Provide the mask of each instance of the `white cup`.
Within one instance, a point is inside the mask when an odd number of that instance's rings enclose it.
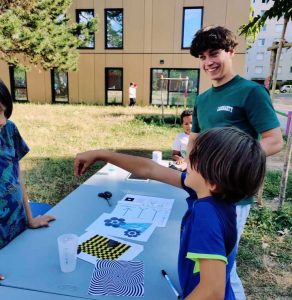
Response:
[[[153,151],[152,154],[152,160],[158,163],[161,163],[162,161],[162,152],[160,151]]]
[[[78,240],[78,236],[74,234],[64,234],[60,236],[59,236],[57,240],[58,242],[59,258],[61,270],[63,272],[70,272],[74,271],[76,267],[77,255]]]

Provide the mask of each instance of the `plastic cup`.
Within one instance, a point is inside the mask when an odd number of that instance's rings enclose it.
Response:
[[[64,234],[60,236],[59,236],[57,240],[58,242],[59,258],[61,270],[63,272],[70,272],[74,271],[76,267],[77,257],[78,237],[77,235],[73,234]]]
[[[152,154],[152,160],[160,164],[162,161],[162,152],[160,151],[153,151]]]

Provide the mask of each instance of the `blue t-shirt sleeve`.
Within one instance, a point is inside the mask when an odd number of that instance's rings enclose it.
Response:
[[[15,151],[15,155],[18,160],[22,160],[20,159],[25,156],[29,151],[29,148],[26,143],[21,136],[17,127],[14,124],[13,134],[13,138]]]
[[[207,202],[201,201],[195,204],[194,209],[193,216],[190,234],[190,238],[188,247],[187,252],[187,257],[195,262],[195,272],[199,272],[199,259],[218,259],[227,262],[227,258],[225,245],[224,240],[224,229],[220,219],[213,205]]]
[[[245,110],[249,121],[257,132],[260,133],[279,127],[280,125],[271,101],[269,93],[264,87],[260,86],[255,86],[251,91],[245,102]]]
[[[191,197],[194,199],[197,199],[197,195],[195,191],[192,189],[186,186],[184,182],[185,182],[186,174],[186,172],[182,172],[181,177],[181,183],[182,187],[190,196]]]

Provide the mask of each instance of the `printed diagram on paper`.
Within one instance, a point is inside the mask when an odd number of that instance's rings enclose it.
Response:
[[[171,211],[173,205],[174,199],[162,198],[146,196],[130,194],[126,194],[123,199],[118,202],[116,207],[112,213],[116,216],[130,218],[135,218],[140,220],[144,222],[154,223],[159,227],[165,227]]]

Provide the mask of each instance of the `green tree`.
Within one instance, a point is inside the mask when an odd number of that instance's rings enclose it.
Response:
[[[30,65],[39,65],[46,69],[57,68],[61,70],[76,70],[79,54],[77,48],[87,43],[92,38],[92,34],[97,30],[97,17],[86,23],[77,24],[68,18],[68,10],[73,0],[0,0],[0,58],[10,64],[26,68]],[[82,39],[77,37],[82,35]]]

